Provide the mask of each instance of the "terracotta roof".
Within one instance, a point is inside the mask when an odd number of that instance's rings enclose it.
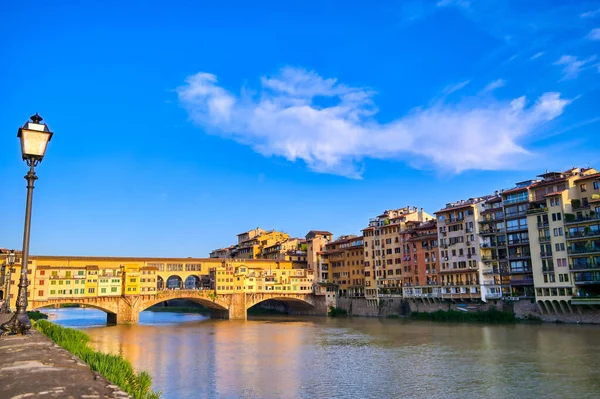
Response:
[[[559,190],[561,191],[556,191],[546,194],[545,197],[548,197],[557,195],[561,194],[565,191],[567,190]]]
[[[561,177],[563,178],[558,178],[549,180],[545,180],[540,182],[535,183],[531,186],[529,187],[534,187],[532,188],[543,186],[550,185],[558,183],[567,181],[569,177]]]
[[[310,233],[309,234],[311,233],[323,235],[332,235],[332,233],[328,231],[312,230],[308,232]]]
[[[600,173],[595,173],[590,175],[584,176],[583,176],[575,180],[576,182],[584,180],[595,179],[600,179]]]
[[[527,191],[530,186],[525,186],[527,187],[517,187],[507,190],[505,190],[499,194],[505,195],[504,194],[516,192]]]

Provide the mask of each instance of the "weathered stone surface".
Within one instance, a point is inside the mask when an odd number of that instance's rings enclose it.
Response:
[[[112,324],[134,324],[138,323],[140,312],[158,303],[175,299],[183,299],[193,301],[212,309],[214,318],[225,319],[247,320],[247,309],[261,302],[268,300],[274,300],[283,301],[290,304],[290,314],[321,315],[327,315],[326,297],[309,293],[275,292],[271,293],[237,293],[217,294],[209,290],[163,290],[154,295],[130,295],[115,297],[101,297],[75,298],[69,299],[68,303],[78,304],[102,310],[107,313],[107,323]],[[44,307],[58,305],[65,302],[64,300],[53,300],[49,301],[31,301],[30,308],[34,309]]]
[[[46,337],[37,331],[31,330],[31,334],[24,336],[11,336],[0,338],[0,397],[9,399],[30,398],[129,398],[131,397],[112,384],[102,376],[92,371],[89,366],[67,351],[59,347]],[[2,314],[0,318],[0,322],[7,320],[10,315]]]

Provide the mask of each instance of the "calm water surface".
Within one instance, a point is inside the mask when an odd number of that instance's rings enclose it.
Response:
[[[246,322],[215,320],[193,314],[142,312],[139,325],[105,327],[105,313],[89,309],[48,310],[53,321],[66,326],[85,329],[96,349],[122,355],[130,360],[138,370],[147,370],[153,377],[154,388],[163,392],[164,399],[213,398],[465,398],[600,398],[600,326],[446,324],[363,318],[295,318],[287,317],[251,320]]]

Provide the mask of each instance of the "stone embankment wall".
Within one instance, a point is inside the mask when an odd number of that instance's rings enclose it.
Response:
[[[600,324],[600,306],[596,305],[583,305],[557,304],[543,308],[530,301],[517,301],[511,303],[512,310],[518,318],[526,318],[531,316],[535,316],[545,322],[564,323]]]
[[[492,306],[501,311],[513,312],[518,319],[540,319],[545,322],[573,323],[600,324],[600,306],[576,306],[570,305],[554,306],[554,308],[541,308],[535,303],[529,300],[513,301],[490,301],[486,303],[450,302],[452,301],[391,298],[383,298],[379,307],[369,306],[365,298],[339,298],[337,306],[346,310],[350,316],[375,317],[386,317],[394,315],[405,316],[413,312],[424,312],[429,313],[439,311],[458,310],[458,304],[464,305],[471,311],[488,311]]]

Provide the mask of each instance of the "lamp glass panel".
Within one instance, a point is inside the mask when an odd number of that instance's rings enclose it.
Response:
[[[28,156],[43,157],[45,152],[48,141],[50,136],[47,132],[35,131],[26,129],[22,129],[21,134],[22,148],[23,156]]]

